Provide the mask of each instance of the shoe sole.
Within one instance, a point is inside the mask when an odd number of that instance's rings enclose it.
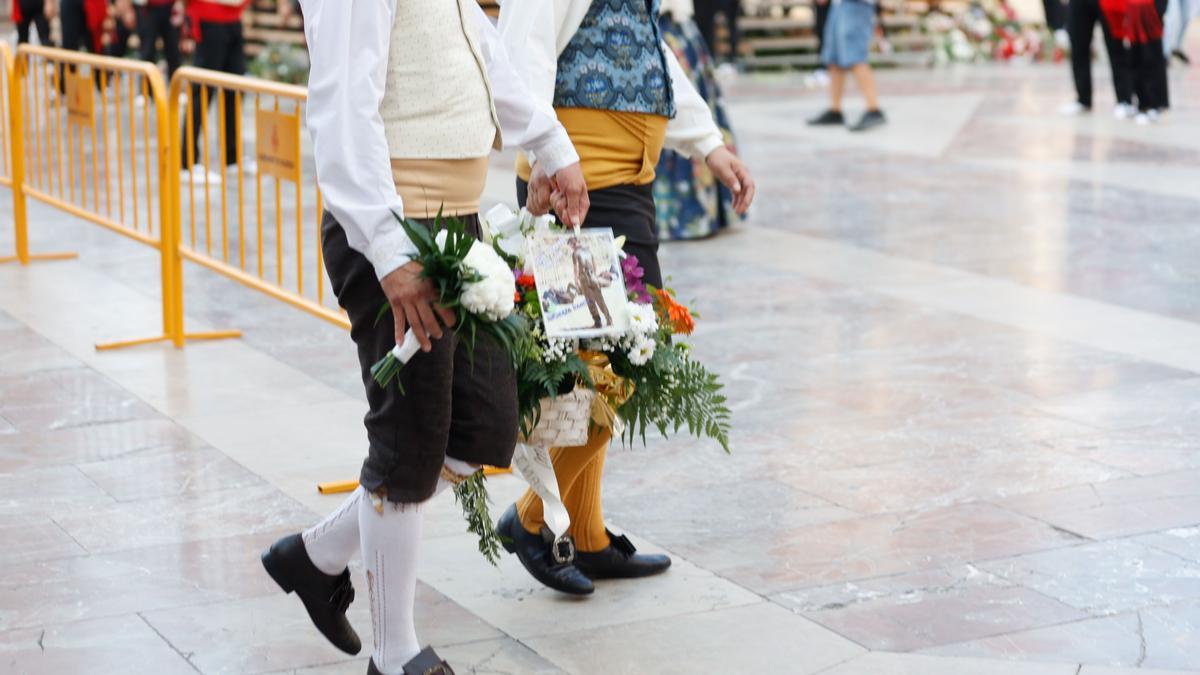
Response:
[[[671,568],[669,564],[661,569],[639,573],[629,574],[592,574],[581,568],[580,569],[589,579],[596,580],[634,579],[654,576],[665,573]]]

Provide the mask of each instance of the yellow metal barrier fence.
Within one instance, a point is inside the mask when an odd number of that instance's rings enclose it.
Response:
[[[174,163],[167,123],[166,87],[158,67],[146,62],[106,57],[25,44],[19,47],[11,75],[10,101],[14,212],[18,233],[26,228],[25,196],[157,249],[160,254],[163,331],[161,335],[96,345],[103,349],[166,341],[182,346],[184,340],[235,336],[239,333],[227,331],[189,335],[183,333],[180,266],[176,238],[177,228],[169,188]]]
[[[15,255],[0,257],[0,264],[18,262],[24,265],[36,260],[62,260],[76,257],[75,253],[53,253],[31,254],[29,248],[24,196],[21,191],[24,172],[24,154],[21,142],[21,101],[15,62],[13,54],[7,43],[0,43],[0,185],[13,186]]]
[[[180,256],[348,330],[350,323],[327,292],[321,247],[321,198],[312,169],[306,172],[302,158],[304,105],[308,96],[305,88],[185,66],[176,72],[169,87],[171,145],[182,151],[181,167],[196,167],[188,171],[175,171],[170,178],[173,203],[178,204]],[[215,103],[215,134],[211,133],[207,110]],[[187,112],[182,111],[181,94],[187,92]]]

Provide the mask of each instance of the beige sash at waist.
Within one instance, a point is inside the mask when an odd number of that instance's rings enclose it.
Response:
[[[407,159],[393,158],[391,162],[393,177],[396,189],[404,203],[405,216],[413,218],[432,218],[440,211],[446,215],[470,215],[479,213],[480,197],[485,186],[488,168],[488,156],[478,158],[462,159]]]

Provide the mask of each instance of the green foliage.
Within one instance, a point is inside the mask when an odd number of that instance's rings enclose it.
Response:
[[[685,344],[659,344],[652,361],[642,366],[632,365],[622,353],[610,353],[615,372],[633,382],[634,392],[618,411],[627,424],[625,436],[628,443],[640,437],[645,444],[647,430],[653,427],[666,437],[685,428],[691,436],[715,439],[726,452],[730,452],[731,412],[718,377],[692,358]]]
[[[498,564],[501,546],[503,539],[495,529],[488,507],[491,501],[485,483],[486,477],[483,471],[477,471],[453,488],[456,500],[460,503],[467,525],[467,531],[476,535],[479,540],[478,544],[480,553],[494,566]]]

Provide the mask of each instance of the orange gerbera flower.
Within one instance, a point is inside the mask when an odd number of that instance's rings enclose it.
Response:
[[[658,289],[656,293],[660,317],[670,324],[675,334],[691,335],[695,328],[695,322],[691,312],[687,307],[677,302],[668,290]]]
[[[525,288],[534,288],[536,284],[534,275],[522,273],[516,280],[518,287]]]

